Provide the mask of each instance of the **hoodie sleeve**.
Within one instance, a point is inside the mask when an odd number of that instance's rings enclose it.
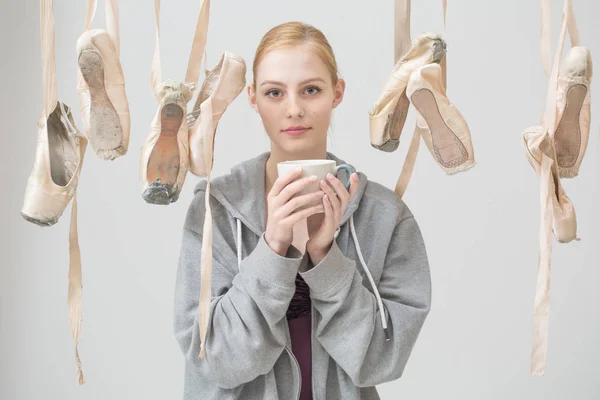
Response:
[[[358,387],[370,387],[397,379],[401,376],[430,308],[431,292],[431,281],[426,251],[419,227],[411,214],[396,224],[386,256],[378,288],[384,306],[390,339],[386,341],[375,295],[364,286],[362,277],[357,268],[357,261],[345,257],[334,239],[330,250],[324,259],[311,269],[301,268],[300,273],[309,286],[316,311],[316,337],[324,348]]]
[[[226,243],[219,245],[216,231],[222,226],[229,226],[222,218],[227,218],[226,214],[216,211],[218,204],[212,205],[214,220],[214,242],[212,272],[212,296],[205,354],[204,359],[199,359],[200,346],[198,320],[200,277],[200,261],[202,242],[201,234],[204,217],[204,190],[196,195],[189,210],[184,228],[175,288],[174,317],[174,332],[181,349],[187,360],[197,366],[199,371],[224,389],[232,389],[269,372],[284,350],[287,335],[285,325],[286,312],[295,290],[295,277],[303,258],[301,253],[291,245],[286,257],[280,256],[269,247],[262,235],[256,247],[242,262],[238,273],[237,259],[230,255],[224,258]]]

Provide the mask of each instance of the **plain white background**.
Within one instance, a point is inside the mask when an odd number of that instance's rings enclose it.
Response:
[[[554,246],[549,351],[546,376],[537,379],[529,376],[532,316],[537,266],[539,223],[539,184],[524,155],[519,136],[524,129],[539,122],[543,109],[547,83],[540,60],[539,1],[506,0],[500,1],[463,0],[448,2],[448,95],[464,114],[472,130],[477,166],[464,174],[445,176],[423,144],[405,200],[420,224],[429,254],[433,283],[433,307],[402,378],[379,387],[382,399],[600,399],[599,367],[600,363],[600,290],[599,135],[599,107],[592,93],[592,132],[580,177],[563,183],[578,212],[580,242]],[[79,224],[84,278],[83,323],[79,347],[87,383],[78,387],[67,313],[68,236],[70,205],[57,225],[43,229],[25,221],[19,214],[35,151],[38,119],[43,106],[38,0],[3,1],[0,16],[2,145],[0,151],[2,171],[0,273],[0,398],[8,400],[61,399],[179,399],[182,393],[183,359],[172,332],[172,299],[183,220],[198,178],[189,174],[180,200],[169,206],[148,205],[142,200],[138,183],[138,158],[157,104],[150,87],[150,67],[155,44],[153,1],[121,1],[122,60],[131,112],[131,142],[127,155],[112,162],[100,161],[89,147],[82,171],[79,192]],[[329,150],[364,172],[368,177],[393,189],[403,161],[416,116],[411,108],[399,151],[384,154],[369,146],[368,114],[393,66],[393,1],[212,1],[207,52],[210,69],[224,50],[243,56],[249,67],[248,80],[255,50],[262,35],[273,26],[292,19],[308,22],[323,30],[333,47],[347,88],[345,99],[334,114]],[[214,177],[228,172],[235,163],[269,149],[259,116],[250,108],[244,91],[224,114],[217,136]],[[76,90],[76,41],[83,29],[86,1],[55,1],[58,97],[74,108],[76,122],[82,127]],[[162,78],[184,78],[200,1],[169,0],[162,3]],[[582,43],[600,55],[598,19],[600,8],[594,0],[574,0]],[[443,30],[441,0],[413,1],[412,34]],[[556,41],[562,1],[554,0],[554,36]],[[104,27],[104,8],[101,0],[93,27]]]

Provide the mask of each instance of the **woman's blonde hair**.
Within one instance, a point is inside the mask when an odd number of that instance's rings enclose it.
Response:
[[[308,44],[314,52],[326,65],[331,77],[333,86],[336,84],[338,77],[337,63],[332,49],[324,34],[318,29],[311,25],[299,22],[287,22],[271,28],[263,37],[256,51],[253,63],[253,86],[256,87],[256,74],[258,66],[265,54],[272,50],[279,48],[289,47],[297,45]]]

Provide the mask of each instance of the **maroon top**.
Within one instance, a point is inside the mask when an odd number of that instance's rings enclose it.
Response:
[[[296,290],[286,314],[289,325],[292,344],[292,351],[299,363],[302,377],[302,385],[301,389],[300,400],[312,400],[312,379],[311,366],[312,362],[311,355],[311,302],[308,285],[298,273],[295,282],[296,286]]]

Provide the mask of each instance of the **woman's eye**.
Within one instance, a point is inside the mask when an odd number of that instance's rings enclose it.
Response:
[[[311,95],[313,95],[321,91],[321,89],[313,86],[306,89],[307,93]],[[308,92],[311,91],[313,92]]]
[[[279,90],[271,90],[266,93],[266,95],[269,97],[274,97],[274,98],[279,96],[280,94]]]

